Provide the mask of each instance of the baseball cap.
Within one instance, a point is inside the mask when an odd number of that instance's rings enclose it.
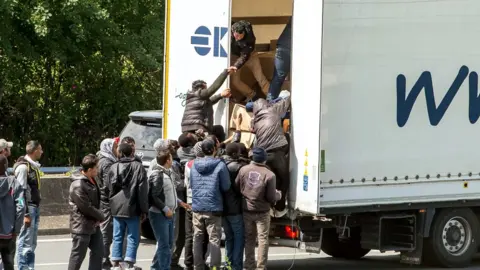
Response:
[[[13,142],[6,141],[5,139],[0,139],[0,151],[4,150],[4,149],[13,147]]]
[[[202,148],[202,152],[206,155],[212,155],[214,152],[216,148],[216,144],[213,140],[209,139],[205,139],[207,140],[202,141],[201,148]]]

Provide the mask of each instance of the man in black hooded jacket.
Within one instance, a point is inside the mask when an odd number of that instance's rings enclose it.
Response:
[[[111,214],[113,218],[113,242],[111,259],[113,263],[113,267],[119,267],[119,263],[123,260],[127,263],[129,268],[133,268],[136,261],[136,257],[140,239],[140,218],[144,219],[149,210],[148,199],[148,181],[146,171],[143,167],[142,163],[133,155],[133,150],[132,146],[126,143],[121,143],[118,148],[119,160],[111,166],[108,176],[109,189],[110,193],[110,202]],[[122,254],[122,248],[124,239],[125,231],[127,231],[127,243],[126,254]]]

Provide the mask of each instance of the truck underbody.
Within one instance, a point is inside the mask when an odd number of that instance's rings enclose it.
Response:
[[[422,264],[452,268],[469,266],[478,249],[479,225],[480,201],[457,201],[431,204],[408,204],[383,206],[373,205],[368,207],[338,208],[323,209],[323,214],[318,216],[297,216],[295,220],[295,226],[299,231],[299,243],[301,248],[313,253],[323,252],[333,257],[347,259],[359,259],[366,255],[371,250],[378,250],[382,252],[392,251],[401,253],[400,262],[407,264],[415,265]],[[271,222],[276,223],[275,219]]]

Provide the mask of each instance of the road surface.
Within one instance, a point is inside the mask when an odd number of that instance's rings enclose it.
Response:
[[[357,270],[364,269],[388,269],[392,270],[411,269],[428,269],[432,270],[437,268],[414,267],[398,264],[399,256],[393,253],[382,254],[378,252],[372,252],[366,256],[363,260],[357,261],[347,261],[334,259],[324,255],[310,254],[292,248],[280,247],[270,247],[269,257],[268,270],[300,270],[317,269],[340,270],[353,269]],[[36,270],[65,270],[67,268],[71,245],[71,240],[69,235],[63,235],[59,236],[51,236],[39,237],[38,245],[36,255]],[[138,266],[142,267],[146,270],[150,269],[150,263],[154,253],[155,247],[154,243],[142,240],[138,253]],[[477,259],[474,266],[467,269],[480,269],[480,259]],[[88,270],[88,255],[81,269]]]

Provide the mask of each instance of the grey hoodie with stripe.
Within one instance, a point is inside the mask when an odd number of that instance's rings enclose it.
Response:
[[[13,236],[13,234],[18,235],[23,224],[25,211],[25,205],[24,194],[22,186],[16,180],[14,176],[10,176],[6,177],[0,177],[0,239],[11,239]]]

